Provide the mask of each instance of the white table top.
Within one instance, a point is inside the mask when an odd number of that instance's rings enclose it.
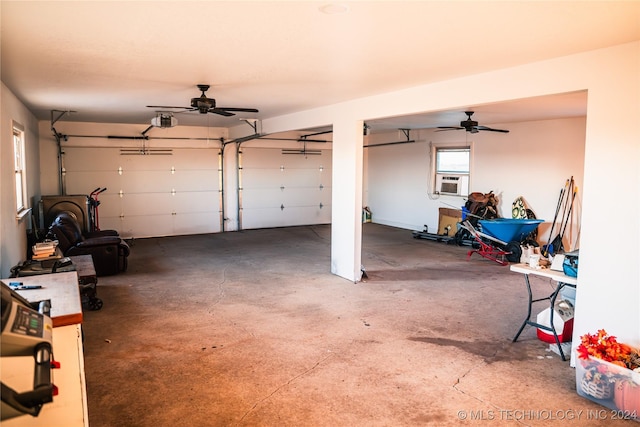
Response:
[[[549,278],[557,282],[560,282],[572,285],[577,285],[577,278],[569,276],[560,271],[552,270],[548,268],[543,268],[537,269],[529,267],[527,264],[513,264],[510,266],[510,270],[518,273],[530,275],[535,275]]]
[[[83,318],[81,298],[79,289],[77,271],[61,273],[46,274],[13,278],[1,279],[7,286],[11,282],[21,282],[25,285],[38,285],[43,287],[39,289],[25,290],[15,291],[30,302],[51,299],[51,316],[54,327],[82,323]]]

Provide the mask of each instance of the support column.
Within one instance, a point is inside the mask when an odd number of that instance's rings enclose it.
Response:
[[[361,278],[362,219],[363,159],[363,121],[356,121],[350,119],[336,121],[333,125],[332,163],[332,218],[331,241],[331,272],[346,279],[357,283]]]

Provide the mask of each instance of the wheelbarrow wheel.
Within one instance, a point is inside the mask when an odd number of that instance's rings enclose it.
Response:
[[[506,259],[510,262],[519,262],[522,254],[522,249],[519,242],[515,241],[510,241],[506,246],[505,251],[510,252],[506,255]]]

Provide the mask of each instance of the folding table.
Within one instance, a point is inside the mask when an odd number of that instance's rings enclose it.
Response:
[[[529,325],[552,333],[559,350],[560,355],[563,361],[567,360],[562,349],[560,341],[553,325],[554,310],[556,298],[562,289],[566,286],[576,288],[577,284],[577,278],[568,276],[562,272],[545,268],[538,269],[529,267],[527,264],[511,264],[510,270],[524,275],[526,285],[528,294],[528,304],[527,315],[519,330],[511,342],[516,342],[526,325]],[[533,299],[529,275],[539,276],[549,278],[556,282],[556,289],[549,295],[542,298]],[[544,325],[531,320],[532,305],[534,303],[548,300],[550,303],[550,326]]]

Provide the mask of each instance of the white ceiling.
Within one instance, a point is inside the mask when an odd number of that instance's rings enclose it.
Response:
[[[261,112],[226,118],[211,114],[190,113],[177,115],[180,125],[237,126],[239,117],[263,119],[352,99],[629,42],[640,39],[640,1],[360,1],[336,3],[308,1],[1,1],[1,81],[40,119],[51,119],[51,110],[75,110],[63,120],[148,124],[155,112],[146,105],[189,105],[190,99],[200,95],[196,83],[211,84],[208,96],[216,99],[219,106],[257,108]],[[463,106],[460,110],[376,121],[372,126],[407,129],[457,125],[468,108],[474,110],[481,125],[582,115],[586,114],[586,94],[580,93],[482,106]],[[329,14],[324,11],[344,8],[346,13]]]

